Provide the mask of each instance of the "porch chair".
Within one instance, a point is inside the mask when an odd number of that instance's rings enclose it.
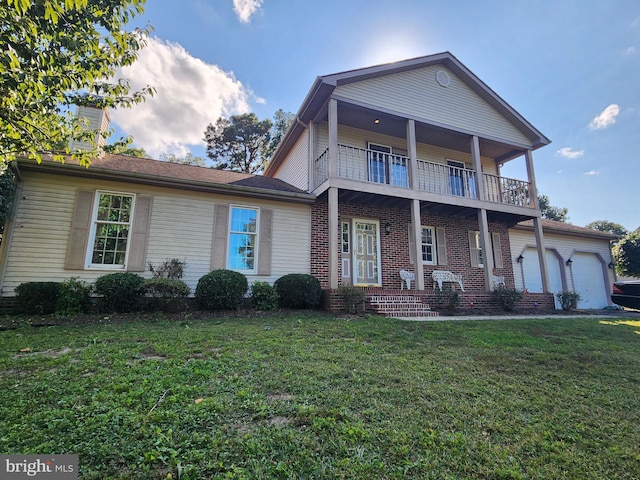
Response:
[[[404,270],[400,270],[399,274],[401,279],[401,290],[404,289],[405,283],[406,282],[407,289],[411,291],[411,281],[415,281],[415,273]]]

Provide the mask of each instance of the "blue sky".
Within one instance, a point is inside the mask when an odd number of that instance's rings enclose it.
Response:
[[[144,15],[135,19],[134,25],[150,24],[155,30],[135,65],[119,74],[129,78],[133,86],[154,85],[158,94],[143,105],[111,113],[117,135],[132,134],[137,145],[156,157],[163,153],[187,153],[204,156],[203,131],[219,117],[252,111],[261,119],[271,117],[278,108],[295,113],[317,76],[445,51],[449,51],[553,142],[534,153],[539,192],[549,195],[552,205],[569,208],[569,221],[578,226],[602,219],[618,222],[631,231],[640,226],[638,194],[640,187],[640,3],[636,0],[599,1],[593,0],[497,0],[493,1],[361,0],[148,0]],[[503,175],[526,179],[523,161],[505,166]]]

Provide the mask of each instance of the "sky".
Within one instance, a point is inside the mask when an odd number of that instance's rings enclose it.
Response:
[[[135,18],[128,27],[151,25],[154,30],[135,64],[117,73],[118,77],[128,78],[133,88],[154,85],[157,94],[139,106],[110,112],[117,136],[133,135],[135,146],[144,148],[151,158],[166,154],[205,156],[204,130],[219,118],[253,111],[260,119],[271,118],[278,109],[296,113],[317,76],[449,51],[550,140],[551,144],[533,152],[538,190],[549,197],[551,205],[568,208],[570,223],[583,226],[597,220],[613,221],[632,231],[640,226],[640,33],[640,3],[636,0],[486,0],[223,0],[148,0],[144,14]],[[523,159],[506,164],[501,173],[512,178],[527,179]]]

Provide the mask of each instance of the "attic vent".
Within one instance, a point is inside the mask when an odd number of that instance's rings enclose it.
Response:
[[[450,84],[450,78],[447,72],[442,70],[438,70],[436,73],[436,79],[439,85],[443,87],[448,87]]]

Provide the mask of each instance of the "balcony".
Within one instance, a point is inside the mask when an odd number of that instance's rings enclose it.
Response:
[[[417,176],[414,186],[416,190],[429,193],[474,199],[503,204],[529,208],[533,208],[529,194],[530,188],[528,182],[485,173],[481,174],[485,198],[479,198],[476,181],[477,172],[456,165],[454,161],[449,164],[436,163],[418,159],[417,166]],[[353,147],[339,144],[338,149],[337,177],[341,179],[381,184],[407,189],[411,188],[409,179],[410,159],[406,156]],[[314,161],[315,189],[329,179],[329,149],[328,148]]]

